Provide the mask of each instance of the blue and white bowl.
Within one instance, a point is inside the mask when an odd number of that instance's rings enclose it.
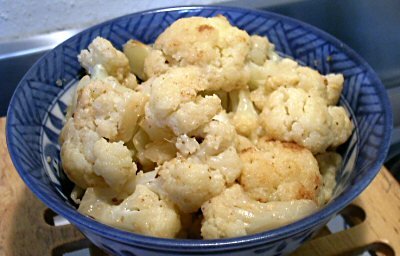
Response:
[[[291,252],[315,234],[336,214],[360,194],[378,173],[388,150],[392,124],[391,108],[384,87],[370,66],[348,47],[333,37],[311,26],[290,18],[266,12],[228,7],[206,6],[196,6],[160,9],[136,13],[115,19],[87,29],[58,46],[43,57],[27,72],[15,91],[8,110],[6,132],[9,151],[13,162],[20,175],[32,192],[53,210],[67,219],[84,233],[97,246],[114,255],[180,255],[206,253],[213,254],[240,255],[260,254],[279,255]],[[82,70],[77,59],[78,52],[83,49],[98,35],[106,38],[119,48],[129,39],[134,38],[147,43],[152,43],[162,31],[179,18],[193,16],[214,16],[221,13],[228,18],[232,24],[252,34],[265,35],[275,44],[277,51],[318,70],[322,73],[342,73],[345,78],[343,94],[340,103],[349,110],[356,128],[348,143],[340,149],[345,159],[337,178],[337,185],[334,198],[328,205],[312,215],[294,223],[274,230],[237,238],[216,240],[186,240],[154,238],[122,231],[102,224],[77,212],[73,204],[68,198],[72,185],[63,173],[60,163],[60,148],[58,140],[71,90],[82,74]]]

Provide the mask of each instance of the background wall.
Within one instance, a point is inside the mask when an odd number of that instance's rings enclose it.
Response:
[[[0,0],[0,41],[8,41],[17,38],[22,38],[34,35],[60,30],[74,28],[82,28],[116,17],[126,14],[148,9],[177,5],[202,4],[207,4],[224,2],[224,0],[163,0],[121,0],[117,1],[97,0],[40,0]]]

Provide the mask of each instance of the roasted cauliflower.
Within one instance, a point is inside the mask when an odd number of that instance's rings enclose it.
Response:
[[[185,213],[192,213],[197,211],[205,201],[222,192],[225,188],[225,183],[223,175],[218,170],[212,169],[206,164],[193,157],[190,158],[178,157],[161,165],[158,171],[161,186],[171,200]]]
[[[203,204],[201,208],[204,216],[201,229],[201,234],[204,239],[208,239],[227,238],[247,235],[275,228],[293,222],[310,214],[317,210],[317,206],[313,200],[297,200],[280,202],[276,201],[265,203],[258,202],[248,196],[240,185],[236,184],[226,189],[225,188],[224,192]]]
[[[194,67],[186,67],[173,69],[157,77],[151,81],[151,85],[150,99],[145,109],[146,115],[146,121],[150,124],[161,128],[166,127],[173,131],[174,135],[179,135],[189,133],[210,121],[212,117],[221,110],[221,101],[216,95],[203,97],[197,94],[206,88],[206,82],[201,75],[200,70]]]
[[[240,157],[244,164],[240,179],[240,183],[248,195],[252,198],[261,202],[278,201],[286,201],[303,199],[307,199],[317,201],[317,197],[321,187],[322,179],[319,170],[317,161],[310,151],[296,144],[277,141],[268,141],[264,139],[260,139],[254,147],[247,148],[241,151]]]
[[[78,129],[75,124],[75,118],[70,118],[65,125],[60,136],[62,165],[65,172],[70,179],[81,188],[94,187],[105,187],[109,186],[117,191],[123,190],[125,186],[129,187],[129,183],[133,180],[137,169],[136,165],[133,161],[129,149],[121,142],[108,142],[97,133],[86,127]]]
[[[66,121],[60,136],[62,166],[68,178],[76,184],[70,197],[78,206],[79,212],[111,226],[146,235],[168,238],[216,239],[247,235],[279,227],[305,217],[327,203],[334,195],[336,171],[340,170],[342,159],[334,150],[352,135],[353,125],[346,110],[338,104],[344,81],[342,74],[322,74],[291,59],[280,56],[268,38],[250,34],[231,25],[225,17],[219,15],[211,18],[195,17],[179,19],[161,33],[153,44],[146,45],[133,39],[123,45],[123,53],[105,39],[97,36],[78,56],[78,60],[88,73],[79,81],[66,114]]]
[[[88,50],[82,50],[80,54],[78,55],[78,59],[82,66],[87,70],[89,74],[93,74],[94,68],[98,65],[104,67],[108,74],[114,77],[122,84],[127,87],[132,89],[137,86],[137,82],[136,78],[134,74],[130,73],[130,68],[128,58],[120,51],[114,48],[112,44],[107,40],[100,37],[96,37],[93,41],[88,47]]]
[[[96,188],[88,188],[85,193],[79,206],[78,211],[106,224],[126,230],[157,237],[172,238],[176,236],[181,229],[180,217],[173,204],[167,199],[162,198],[154,192],[144,185],[139,184],[133,193],[124,199],[122,202],[113,197],[113,192],[108,189]]]
[[[230,91],[236,89],[244,88],[249,80],[249,76],[244,67],[246,59],[250,49],[250,36],[244,31],[230,25],[229,21],[224,16],[217,16],[212,18],[194,17],[181,19],[175,22],[169,27],[156,39],[153,49],[145,60],[144,67],[144,71],[148,77],[158,76],[166,71],[175,67],[195,66],[201,68],[203,76],[208,80],[208,90],[221,90]]]
[[[333,148],[342,144],[350,137],[353,127],[348,115],[342,107],[334,106],[328,106],[326,102],[323,98],[311,94],[299,88],[290,88],[280,87],[269,95],[267,99],[264,107],[260,115],[261,123],[267,134],[274,139],[289,142],[294,142],[308,149],[314,154],[324,152],[329,148]]]
[[[176,145],[179,151],[178,156],[160,166],[158,170],[160,185],[170,199],[179,206],[180,210],[185,213],[193,213],[197,211],[204,202],[217,195],[234,182],[239,177],[242,165],[241,161],[232,140],[236,133],[233,126],[229,124],[228,118],[225,113],[220,113],[207,125],[197,134],[204,137],[202,142],[198,143],[195,138],[190,138],[186,135],[178,137]]]
[[[112,141],[117,141],[121,140],[125,142],[131,139],[139,118],[144,115],[144,105],[147,99],[143,94],[122,86],[118,82],[114,77],[107,77],[103,79],[97,79],[93,80],[88,77],[83,77],[79,84],[85,83],[79,86],[77,92],[77,102],[72,114],[76,127],[79,129],[86,127],[97,132],[100,136]]]
[[[343,86],[344,77],[340,74],[329,74],[325,76],[320,74],[319,72],[308,67],[301,66],[294,60],[287,58],[281,58],[283,59],[272,60],[268,60],[261,66],[255,64],[250,62],[247,67],[250,71],[250,85],[256,89],[251,94],[251,98],[259,109],[263,108],[266,102],[266,96],[281,87],[290,88],[300,88],[312,95],[318,96],[326,100],[328,105],[337,105]]]

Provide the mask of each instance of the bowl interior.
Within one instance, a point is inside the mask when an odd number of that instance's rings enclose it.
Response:
[[[268,37],[271,42],[275,44],[277,51],[316,69],[322,73],[342,73],[345,78],[343,94],[340,103],[348,109],[357,128],[348,142],[340,150],[344,157],[343,167],[337,177],[338,184],[335,193],[335,198],[323,209],[299,222],[281,228],[256,235],[235,239],[243,242],[262,237],[266,238],[277,239],[291,233],[320,224],[353,200],[371,181],[378,172],[387,152],[390,138],[392,117],[386,93],[381,83],[371,68],[350,49],[332,37],[315,28],[292,19],[265,12],[225,7],[182,7],[151,11],[129,15],[106,22],[84,31],[63,43],[40,59],[28,72],[18,86],[11,101],[7,116],[7,140],[10,154],[16,168],[26,183],[35,194],[50,207],[78,226],[100,232],[103,228],[109,230],[109,236],[127,241],[134,241],[141,238],[144,243],[163,243],[169,239],[148,238],[131,234],[129,239],[125,237],[128,233],[104,226],[77,213],[72,202],[68,199],[72,185],[63,173],[60,163],[58,137],[63,124],[64,116],[74,85],[84,73],[76,57],[95,37],[100,36],[109,39],[119,50],[127,40],[133,38],[151,44],[161,32],[177,19],[192,16],[213,16],[221,14],[227,17],[233,25],[245,30],[250,34],[256,34]],[[196,241],[185,241],[178,244],[189,246],[193,244],[204,245],[208,242]],[[233,240],[226,239],[226,244]]]

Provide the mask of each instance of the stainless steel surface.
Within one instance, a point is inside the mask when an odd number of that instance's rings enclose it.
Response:
[[[82,30],[77,29],[71,30],[63,31],[22,39],[6,42],[0,42],[0,116],[6,115],[7,108],[13,92],[19,82],[29,68],[46,52],[67,39]]]

